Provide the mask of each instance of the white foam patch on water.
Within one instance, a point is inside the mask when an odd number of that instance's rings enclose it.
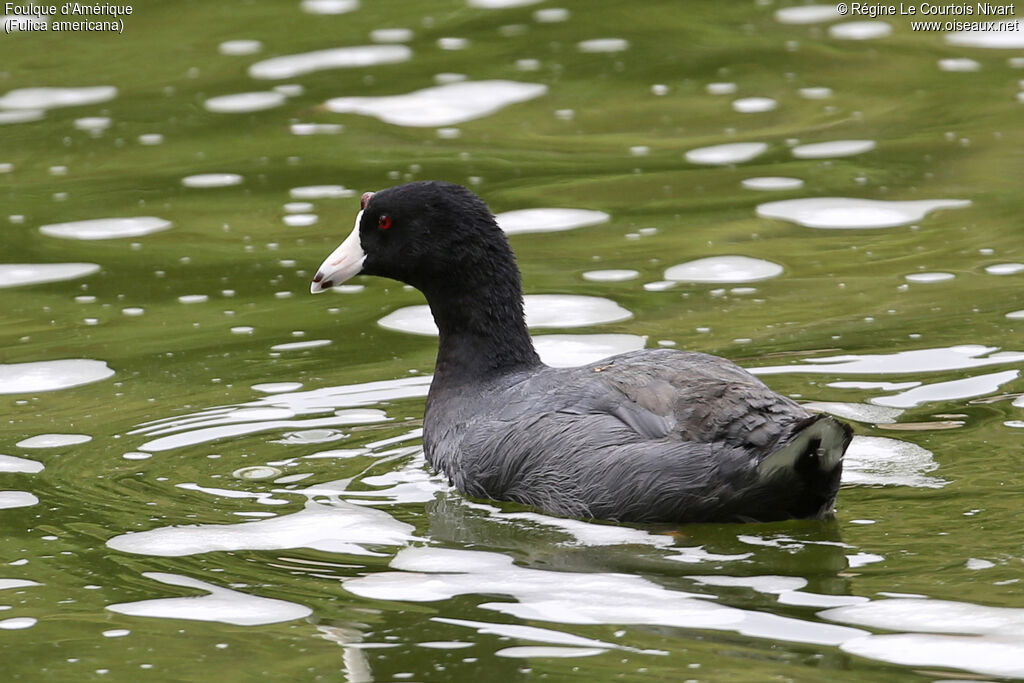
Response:
[[[1000,352],[998,347],[990,347],[979,345],[959,345],[957,346],[914,350],[885,354],[850,354],[801,360],[802,364],[748,368],[750,372],[759,375],[787,373],[819,373],[840,375],[851,374],[901,374],[957,370],[1024,361],[1024,352]]]
[[[258,432],[328,427],[351,424],[363,424],[388,420],[387,415],[380,410],[342,410],[360,408],[394,400],[426,396],[431,378],[426,376],[317,389],[301,392],[276,393],[242,404],[213,408],[196,413],[153,421],[128,433],[159,437],[138,447],[145,451],[160,451]],[[298,418],[318,415],[325,417],[303,420]]]
[[[209,111],[217,113],[246,113],[267,110],[283,105],[287,99],[284,94],[274,91],[261,91],[257,92],[249,92],[226,95],[209,98],[204,103],[204,107]]]
[[[442,650],[461,649],[475,646],[475,643],[462,641],[425,641],[416,643],[417,646],[429,649],[438,649]]]
[[[369,45],[328,49],[272,58],[254,63],[249,68],[248,72],[251,77],[259,79],[289,79],[324,70],[343,68],[363,68],[377,65],[398,63],[408,61],[412,55],[412,50],[405,45]]]
[[[874,398],[870,401],[877,405],[901,408],[909,408],[925,403],[951,401],[988,395],[995,392],[1003,385],[1016,380],[1020,373],[1017,369],[992,373],[956,380],[923,385],[891,396]]]
[[[274,383],[264,383],[252,385],[251,389],[269,394],[274,394],[288,392],[293,392],[299,389],[304,385],[300,382],[276,382]]]
[[[948,72],[975,72],[980,70],[981,64],[975,60],[968,58],[948,58],[938,60],[938,66],[940,70]]]
[[[472,7],[487,9],[500,9],[522,7],[536,4],[543,0],[468,0],[467,4]]]
[[[1024,320],[1024,309],[1020,310],[1006,313],[1005,317],[1012,320]]]
[[[357,10],[360,5],[359,0],[302,0],[301,5],[302,10],[308,13],[324,15],[336,15],[348,13]]]
[[[65,239],[94,240],[113,239],[142,236],[168,229],[172,226],[172,222],[156,217],[132,217],[130,218],[104,218],[45,225],[38,228],[42,234]]]
[[[844,40],[868,40],[886,37],[892,33],[891,25],[883,21],[858,21],[835,24],[829,28],[829,35],[834,38]]]
[[[806,99],[817,100],[830,98],[833,94],[832,89],[827,87],[808,87],[797,90],[800,96]]]
[[[344,130],[344,126],[337,124],[315,123],[294,123],[289,126],[290,132],[295,135],[302,136],[326,134],[339,134]]]
[[[1019,636],[1006,637],[994,636],[955,636],[911,633],[911,634],[877,635],[852,640],[840,646],[842,650],[853,655],[906,666],[954,668],[984,675],[1003,677],[1024,677],[1024,646]]]
[[[431,617],[432,621],[472,628],[482,635],[494,635],[505,639],[526,640],[580,648],[620,649],[630,651],[636,651],[635,649],[603,641],[582,637],[556,630],[524,625],[496,623],[440,617]],[[661,651],[647,651],[653,654],[661,654]]]
[[[895,391],[912,388],[921,385],[920,381],[898,382],[853,381],[839,381],[830,383],[826,386],[838,388],[858,389],[871,390],[876,389],[884,391]]]
[[[159,572],[144,572],[142,576],[165,584],[206,591],[209,595],[174,598],[164,598],[108,605],[106,609],[116,613],[133,616],[215,622],[244,626],[256,626],[300,619],[312,615],[312,610],[305,606],[281,600],[260,597],[222,587],[181,575]]]
[[[283,217],[283,222],[290,227],[304,227],[316,224],[320,218],[317,214],[305,213],[300,214],[290,214]]]
[[[1003,263],[988,266],[985,268],[985,272],[993,275],[1012,275],[1024,272],[1024,263]]]
[[[845,18],[837,10],[835,4],[801,5],[779,9],[775,12],[774,17],[777,22],[788,24],[810,24],[830,22]]]
[[[16,618],[12,618],[0,620],[0,629],[7,630],[19,630],[29,628],[33,626],[37,623],[37,619],[29,617],[18,617]]]
[[[355,195],[355,191],[340,185],[317,185],[313,186],[302,186],[289,189],[289,196],[294,199],[303,199],[307,200],[314,199],[337,198],[350,198]]]
[[[341,113],[355,113],[374,117],[382,121],[396,125],[414,127],[433,127],[454,125],[486,116],[512,104],[523,102],[542,96],[547,92],[547,85],[503,80],[466,81],[436,86],[401,95],[374,97],[341,97],[328,100],[325,105],[330,111]]]
[[[468,47],[470,43],[468,39],[460,37],[445,36],[440,38],[435,42],[440,49],[450,51],[464,50]]]
[[[533,12],[532,16],[535,21],[539,23],[557,23],[566,21],[570,18],[571,14],[569,10],[565,8],[546,8],[540,9]]]
[[[701,585],[736,588],[748,588],[763,594],[776,595],[779,604],[823,607],[835,607],[869,602],[869,598],[858,596],[821,594],[800,591],[807,585],[807,580],[801,577],[769,575],[765,576],[732,576],[711,575],[707,576],[687,576]]]
[[[791,149],[793,157],[800,159],[820,159],[846,157],[861,154],[875,149],[877,145],[874,140],[839,140],[827,142],[803,145],[799,145]]]
[[[8,92],[0,98],[0,109],[37,110],[45,110],[54,108],[95,104],[112,100],[117,96],[118,91],[116,87],[110,86],[98,86],[96,87],[47,87],[16,89]]]
[[[587,326],[620,321],[632,318],[632,313],[610,300],[598,297],[571,295],[552,295],[525,295],[524,300],[527,326],[566,328]],[[377,323],[387,329],[414,334],[436,336],[437,330],[428,306],[420,305],[401,308],[381,318]]]
[[[226,552],[246,550],[276,550],[307,548],[324,552],[368,556],[381,556],[385,554],[369,549],[378,546],[401,546],[417,539],[412,526],[397,520],[387,513],[374,508],[338,501],[326,505],[309,501],[303,510],[291,514],[249,522],[167,527],[115,536],[107,541],[107,546],[118,551],[159,557],[177,557],[213,552]]]
[[[20,588],[42,585],[42,584],[31,580],[19,579],[0,579],[0,590]]]
[[[718,575],[719,576],[710,576],[690,576],[686,577],[700,584],[722,587],[738,587],[749,588],[759,593],[776,594],[799,590],[807,585],[807,580],[801,577],[771,575],[759,576],[747,576],[743,577]]]
[[[741,180],[741,186],[747,189],[763,191],[779,191],[799,189],[805,185],[803,179],[788,177],[754,177]]]
[[[617,354],[644,348],[645,342],[642,336],[626,334],[594,334],[592,335],[540,335],[532,338],[535,348],[543,363],[553,367],[574,367],[588,364]]]
[[[582,274],[582,279],[597,282],[621,282],[635,279],[639,277],[639,271],[627,269],[612,269],[608,270],[603,270],[587,271]]]
[[[953,45],[978,48],[999,49],[1024,49],[1024,36],[1019,27],[1019,19],[995,22],[996,26],[990,28],[986,26],[985,30],[952,32],[945,35],[946,42]]]
[[[494,654],[499,657],[528,659],[539,658],[570,658],[592,656],[607,652],[609,648],[588,648],[541,646],[515,646],[498,649]]]
[[[298,428],[302,429],[382,422],[388,419],[384,411],[340,411],[329,417],[300,420],[291,419],[296,413],[284,408],[236,408],[218,416],[202,420],[203,427],[155,439],[142,444],[139,448],[145,451],[160,451],[261,432]],[[181,424],[172,424],[149,430],[150,435],[181,431]],[[198,425],[190,423],[190,428]],[[132,434],[145,430],[136,430]]]
[[[34,506],[40,501],[35,495],[29,492],[9,490],[7,491],[0,491],[0,509],[7,509]]]
[[[108,117],[97,117],[86,117],[78,118],[73,121],[73,125],[77,129],[85,131],[97,136],[112,125],[112,120]]]
[[[495,216],[498,225],[507,234],[514,234],[563,231],[605,223],[610,220],[610,215],[602,211],[582,209],[552,208],[535,208],[503,212]]]
[[[870,405],[859,403],[833,402],[809,402],[801,405],[809,410],[828,413],[838,417],[865,423],[882,424],[891,424],[896,422],[899,417],[904,412],[902,409]],[[834,386],[839,383],[833,383],[828,386]]]
[[[42,471],[44,467],[43,463],[34,460],[7,455],[0,454],[0,472],[13,473],[36,473]]]
[[[750,636],[788,641],[835,645],[866,633],[858,629],[838,628],[762,612],[743,610],[718,604],[695,594],[670,590],[639,576],[616,573],[550,571],[516,566],[510,557],[496,553],[434,548],[404,548],[394,557],[390,566],[401,571],[379,573],[342,581],[345,589],[361,597],[393,601],[429,602],[474,594],[511,596],[515,602],[505,600],[482,603],[479,608],[497,611],[521,619],[573,624],[636,624],[731,631]],[[589,646],[608,647],[605,643],[597,642]]]
[[[328,339],[320,339],[318,340],[310,340],[298,342],[292,342],[273,345],[270,350],[277,351],[289,351],[302,350],[321,347],[332,344],[332,341]]]
[[[733,110],[739,113],[758,113],[770,111],[776,109],[778,105],[777,101],[771,98],[763,97],[749,97],[735,100],[732,103]]]
[[[55,434],[43,434],[21,440],[16,445],[21,448],[58,448],[86,443],[92,440],[91,436],[83,434]]]
[[[305,88],[301,84],[291,83],[286,84],[281,84],[273,86],[273,91],[277,92],[289,98],[297,97],[305,93]]]
[[[46,111],[39,109],[22,109],[18,110],[0,110],[0,125],[32,122],[41,120],[45,117]]]
[[[383,28],[370,31],[370,39],[376,43],[402,43],[411,41],[414,35],[412,30],[405,28]]]
[[[241,184],[244,180],[243,176],[233,173],[209,173],[186,176],[180,181],[184,187],[199,188],[224,187],[237,185]]]
[[[85,359],[63,359],[59,360],[4,364],[0,364],[0,394],[34,393],[64,389],[106,379],[115,373],[104,361]]]
[[[706,165],[727,165],[749,161],[765,152],[768,147],[767,143],[759,142],[747,142],[745,143],[732,143],[692,149],[685,153],[685,159],[690,163]]]
[[[971,205],[970,200],[930,200],[896,201],[833,197],[786,200],[761,204],[756,210],[758,216],[790,221],[806,227],[829,229],[859,229],[895,227],[922,220],[929,212],[940,209],[963,208]]]
[[[577,45],[579,51],[585,53],[615,53],[624,51],[628,49],[630,45],[628,40],[617,38],[602,38],[598,39],[592,39],[579,42]]]
[[[1017,608],[995,607],[953,601],[911,598],[872,601],[862,605],[836,608],[822,612],[818,615],[829,620],[881,629],[919,631],[915,633],[869,636],[853,640],[841,646],[844,651],[864,657],[910,666],[950,667],[987,675],[1013,677],[1024,676],[1024,610]]]
[[[263,49],[263,44],[260,40],[244,39],[238,39],[221,42],[218,46],[218,50],[221,54],[235,56],[239,56],[255,54],[259,52]]]
[[[442,85],[465,81],[469,79],[466,74],[450,72],[442,72],[442,73],[435,74],[433,81],[438,84]]]
[[[506,512],[494,506],[483,504],[464,502],[467,506],[487,511],[490,517],[502,522],[520,525],[525,521],[550,529],[557,529],[568,534],[569,539],[561,542],[565,545],[593,547],[598,546],[629,545],[642,545],[679,551],[680,555],[669,555],[667,559],[686,561],[682,556],[691,557],[704,551],[702,547],[674,547],[671,537],[658,533],[652,533],[645,530],[567,518],[557,518],[535,512]],[[745,559],[746,555],[734,556],[719,555],[713,558],[723,561]]]
[[[259,491],[241,491],[233,489],[228,489],[216,487],[206,487],[192,482],[177,483],[175,486],[180,489],[202,493],[218,498],[241,499],[254,499],[258,504],[265,505],[287,505],[289,501],[282,498],[275,498],[272,494]]]
[[[854,437],[843,459],[842,484],[877,486],[904,486],[920,488],[940,488],[948,484],[945,480],[927,474],[939,468],[934,459],[933,453],[915,444],[890,438],[862,436]]]
[[[905,278],[908,282],[919,283],[932,283],[948,281],[955,279],[955,274],[944,272],[921,272],[906,275]]]
[[[100,270],[100,265],[91,263],[49,263],[47,264],[0,264],[0,288],[28,285],[69,280],[90,275]]]
[[[783,266],[765,260],[736,255],[703,258],[672,266],[665,270],[664,277],[668,280],[680,282],[723,283],[738,283],[758,281],[773,278],[782,274]]]
[[[729,95],[737,92],[738,88],[736,84],[732,82],[714,82],[706,84],[705,90],[708,94],[715,95]]]

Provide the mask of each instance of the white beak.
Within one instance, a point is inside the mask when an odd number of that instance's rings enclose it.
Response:
[[[355,224],[352,232],[327,258],[320,266],[310,287],[311,293],[316,294],[346,281],[360,272],[366,255],[361,245],[359,233],[359,227],[363,211],[359,211],[356,217]]]

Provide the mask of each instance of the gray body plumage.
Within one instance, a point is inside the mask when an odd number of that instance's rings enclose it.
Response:
[[[497,376],[486,384],[466,387],[436,379],[427,404],[424,439],[427,459],[462,491],[476,497],[522,502],[552,514],[626,521],[763,521],[796,517],[819,517],[831,513],[840,472],[842,453],[849,441],[848,427],[830,418],[817,416],[765,386],[760,380],[727,360],[710,355],[664,349],[630,352],[580,368],[547,368]],[[797,440],[802,433],[818,432],[810,453],[795,452],[774,468],[770,456]],[[802,468],[793,466],[801,456],[812,459]]]

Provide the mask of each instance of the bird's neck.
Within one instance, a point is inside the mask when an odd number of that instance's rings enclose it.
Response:
[[[434,381],[451,385],[480,380],[541,365],[527,328],[523,311],[522,292],[517,270],[503,279],[496,273],[447,285],[444,289],[428,290],[425,294],[439,332],[439,345]]]

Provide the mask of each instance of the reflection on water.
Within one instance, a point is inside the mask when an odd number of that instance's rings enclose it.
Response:
[[[100,270],[100,265],[91,263],[48,263],[46,264],[0,264],[0,287],[10,287],[74,279],[92,274]]]
[[[424,127],[447,126],[465,122],[491,114],[506,106],[536,98],[547,92],[547,85],[512,81],[493,80],[489,81],[465,81],[437,86],[415,91],[407,94],[381,97],[339,97],[328,100],[325,105],[331,111],[339,113],[355,113],[375,117],[385,122],[401,126]]]
[[[383,511],[336,501],[329,505],[310,502],[299,512],[241,524],[170,527],[112,537],[107,543],[110,548],[121,551],[154,556],[180,556],[219,551],[308,548],[331,553],[361,555],[382,555],[363,546],[401,545],[415,539],[412,526],[395,520]]]
[[[26,394],[64,389],[102,380],[110,377],[116,373],[103,361],[88,359],[63,359],[59,360],[20,363],[0,364],[0,394]]]
[[[791,221],[807,227],[830,229],[858,229],[887,228],[904,225],[923,220],[926,214],[937,209],[970,207],[970,200],[926,200],[904,201],[874,200],[837,197],[826,197],[777,201],[759,205],[756,212],[759,216]]]
[[[685,159],[691,163],[709,165],[727,165],[749,161],[764,153],[768,147],[767,143],[757,142],[748,142],[746,143],[732,143],[692,149],[686,152]]]
[[[827,142],[794,146],[791,151],[794,157],[800,159],[823,159],[858,155],[875,149],[876,143],[872,140],[839,140]]]
[[[208,591],[206,596],[155,599],[136,602],[107,605],[107,609],[116,613],[133,616],[212,621],[242,626],[253,626],[269,624],[306,617],[313,611],[307,607],[281,600],[264,598],[225,588],[184,576],[161,572],[145,572],[142,576],[164,584]]]
[[[42,234],[53,237],[83,240],[103,240],[142,236],[172,228],[172,223],[163,218],[148,217],[92,219],[40,226],[39,230]]]
[[[257,79],[278,80],[297,77],[322,70],[365,67],[380,64],[391,64],[409,60],[412,54],[409,48],[399,45],[374,45],[366,46],[335,48],[273,58],[255,63],[249,67],[249,75]]]
[[[625,320],[631,318],[633,314],[609,299],[575,295],[529,294],[524,297],[524,308],[528,327],[550,327],[567,328],[588,326]],[[420,335],[437,335],[437,329],[427,305],[418,305],[395,310],[377,321],[384,328]]]

